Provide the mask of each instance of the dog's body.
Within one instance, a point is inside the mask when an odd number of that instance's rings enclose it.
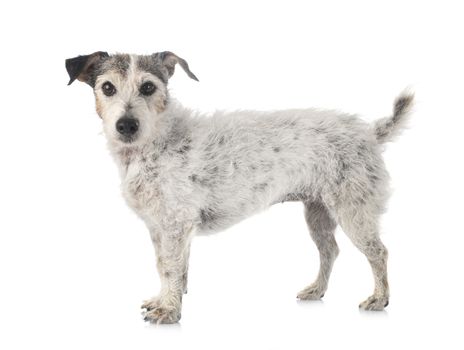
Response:
[[[404,95],[396,101],[393,116],[368,124],[353,116],[330,111],[306,110],[290,110],[271,112],[242,111],[204,116],[183,107],[168,97],[166,86],[177,62],[196,80],[185,61],[169,52],[150,56],[109,55],[100,52],[66,61],[71,80],[77,78],[94,87],[97,101],[97,110],[104,122],[110,148],[120,169],[123,194],[128,204],[147,224],[158,255],[158,267],[162,284],[159,296],[146,302],[146,319],[155,322],[177,322],[180,318],[182,295],[186,290],[190,241],[193,235],[220,231],[276,203],[288,201],[303,201],[305,208],[305,215],[312,237],[320,252],[320,272],[315,282],[298,294],[300,299],[318,299],[323,296],[338,248],[334,238],[335,227],[339,224],[352,241],[367,257],[372,267],[375,279],[375,293],[359,306],[368,310],[382,310],[388,303],[389,294],[386,269],[387,251],[378,237],[378,220],[388,197],[388,177],[381,155],[384,143],[400,130],[412,101],[412,96]],[[155,92],[145,94],[147,78],[156,85]]]

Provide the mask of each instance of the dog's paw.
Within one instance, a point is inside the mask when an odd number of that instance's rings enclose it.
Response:
[[[150,299],[145,301],[144,301],[141,307],[143,309],[147,309],[145,310],[149,311],[156,308],[160,306],[160,301],[159,297],[154,297]]]
[[[319,300],[324,296],[325,290],[320,287],[319,285],[315,284],[314,284],[307,287],[301,291],[297,294],[297,298],[301,300]]]
[[[362,302],[359,306],[360,309],[368,311],[380,311],[384,310],[385,307],[388,306],[389,300],[388,302],[388,297],[385,297],[373,295],[374,296],[371,296],[366,300]]]
[[[158,307],[151,309],[143,314],[144,320],[151,323],[160,324],[171,324],[176,323],[181,319],[181,314],[178,309],[159,305]]]

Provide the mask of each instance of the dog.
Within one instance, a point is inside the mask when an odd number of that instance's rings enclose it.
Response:
[[[389,196],[389,177],[381,155],[385,143],[391,141],[404,127],[413,103],[413,93],[404,92],[396,99],[392,115],[369,124],[355,116],[328,110],[298,109],[267,112],[252,111],[218,112],[209,117],[184,107],[169,96],[168,83],[178,65],[194,80],[198,80],[184,59],[169,51],[146,55],[110,54],[99,52],[67,59],[65,63],[71,84],[76,79],[91,86],[95,96],[97,114],[101,117],[109,148],[118,166],[122,181],[122,193],[127,203],[146,224],[155,248],[161,285],[159,295],[143,303],[145,321],[156,323],[174,323],[180,320],[183,294],[187,292],[187,281],[190,243],[193,235],[218,232],[276,203],[291,201],[302,201],[307,225],[320,254],[320,271],[314,282],[297,294],[301,300],[317,300],[324,296],[333,264],[339,252],[334,233],[338,224],[358,249],[367,257],[373,272],[375,284],[374,294],[358,306],[365,310],[383,310],[389,303],[389,289],[387,275],[387,250],[379,237],[379,220]]]

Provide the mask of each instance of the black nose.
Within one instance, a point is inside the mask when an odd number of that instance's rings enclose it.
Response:
[[[139,124],[138,120],[131,117],[122,117],[117,121],[116,126],[117,131],[121,134],[125,136],[131,136],[135,134],[137,132]]]

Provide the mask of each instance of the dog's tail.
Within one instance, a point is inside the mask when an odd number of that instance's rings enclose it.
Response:
[[[398,97],[396,99],[394,103],[393,115],[385,118],[380,119],[374,122],[373,127],[374,132],[378,142],[383,143],[391,141],[397,136],[399,135],[406,125],[407,121],[413,105],[414,94],[410,92],[404,92]]]

